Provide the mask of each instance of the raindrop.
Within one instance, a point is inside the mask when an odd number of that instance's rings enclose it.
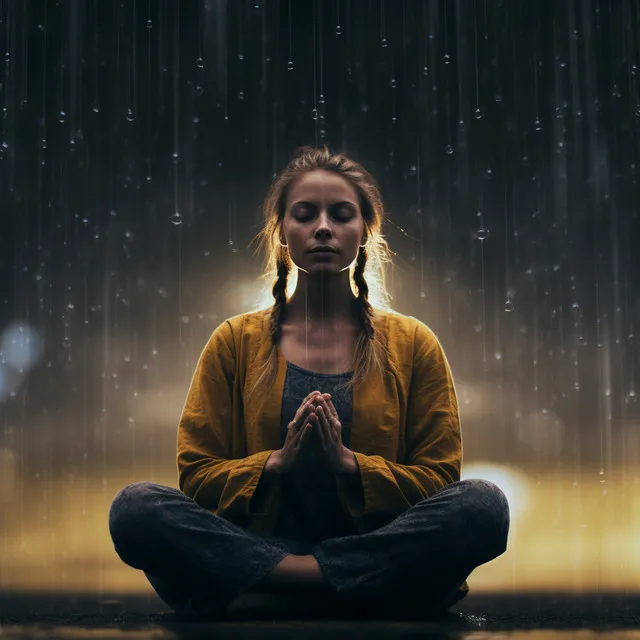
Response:
[[[42,138],[40,144],[40,145],[42,149],[47,149],[47,142],[46,138]]]
[[[505,312],[511,312],[514,310],[514,306],[512,301],[509,299],[507,299],[505,303]]]
[[[315,120],[319,119],[318,118],[318,110],[314,108],[312,111],[312,118]]]
[[[234,253],[238,252],[238,248],[237,247],[232,239],[231,238],[228,242],[228,248]]]
[[[635,337],[633,333],[632,333],[627,336],[627,341],[629,345],[633,345],[635,341]]]
[[[335,31],[336,35],[341,35],[342,33],[342,27],[338,24]]]
[[[424,66],[423,69],[423,75],[427,76],[429,72],[428,67],[429,66]]]
[[[203,87],[199,85],[196,85],[195,90],[195,94],[199,96],[202,96],[203,94]]]
[[[421,291],[420,294],[420,298],[424,299],[426,296],[425,292],[423,291]]]
[[[637,401],[637,395],[635,390],[631,389],[624,399],[627,404],[634,403]]]
[[[448,65],[449,63],[450,65],[450,58],[449,54],[444,54],[444,64]]]
[[[501,352],[495,352],[494,357],[496,360],[500,360],[502,359],[502,355]]]
[[[503,99],[502,95],[500,94],[496,94],[494,98],[495,102],[497,103],[501,103]]]
[[[381,46],[384,48],[386,48],[388,46],[388,42],[386,38],[382,38],[381,42]]]
[[[640,104],[638,104],[637,106],[636,104],[635,115],[638,117],[640,117]]]
[[[131,108],[130,107],[127,111],[127,115],[126,118],[128,122],[133,122],[135,119],[135,117]]]
[[[242,90],[238,92],[238,98],[239,100],[243,100],[244,98],[244,93]]]
[[[581,387],[579,382],[577,381],[575,382],[574,383],[574,389],[576,390],[580,390]]]
[[[64,123],[66,118],[66,114],[64,111],[60,111],[59,114],[59,122]]]
[[[452,146],[451,145],[447,145],[445,148],[445,152],[449,155],[452,155],[454,152],[454,150]]]
[[[417,168],[416,165],[411,165],[409,168],[409,175],[414,176],[415,176],[417,172]]]
[[[239,60],[242,61],[244,60],[244,55],[243,53],[239,53],[238,56]]]
[[[170,222],[175,225],[178,226],[182,224],[183,222],[183,217],[181,213],[177,212],[174,212],[169,218]]]
[[[542,124],[539,118],[537,116],[534,122],[534,127],[536,131],[540,131],[542,128]]]
[[[198,57],[196,60],[196,64],[197,68],[202,69],[204,68],[204,61],[202,57]]]
[[[319,97],[319,104],[322,106],[326,105],[325,104],[325,99],[324,94],[321,93]]]
[[[93,104],[92,109],[94,113],[99,113],[100,109],[99,110],[99,105],[97,102]]]
[[[294,68],[294,63],[291,61],[289,61],[287,65],[287,69],[290,71],[292,71]]]
[[[476,235],[477,239],[483,241],[487,238],[489,234],[489,230],[484,228],[485,227],[481,227],[477,230]]]
[[[70,310],[74,310],[75,308],[74,304],[70,303],[67,306],[68,309]]]
[[[153,23],[151,19],[148,19],[146,23],[146,28],[151,29],[153,27]]]
[[[580,307],[579,308],[579,303],[575,302],[571,305],[572,310],[577,311],[578,311]]]
[[[180,156],[178,152],[174,152],[172,155],[172,156],[174,163],[177,163],[179,160]]]
[[[474,112],[474,118],[478,120],[482,119],[483,116],[481,111],[478,107]]]
[[[390,87],[395,89],[397,84],[395,79],[391,79],[390,83]]]

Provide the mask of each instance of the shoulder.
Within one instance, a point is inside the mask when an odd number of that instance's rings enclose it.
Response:
[[[387,335],[390,348],[404,349],[409,348],[416,352],[422,352],[426,349],[430,349],[440,346],[438,339],[432,329],[424,322],[412,316],[403,314],[394,310],[387,310],[375,309],[374,317],[378,328]]]
[[[210,348],[218,348],[222,345],[226,345],[229,349],[235,350],[241,339],[258,340],[263,332],[265,324],[269,316],[271,309],[266,308],[243,313],[228,317],[216,326],[210,336],[207,347]]]

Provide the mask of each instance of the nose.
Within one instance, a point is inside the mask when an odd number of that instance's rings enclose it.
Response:
[[[317,237],[332,236],[332,231],[331,226],[329,222],[329,216],[327,212],[323,210],[320,213],[318,217],[318,222],[314,234]]]

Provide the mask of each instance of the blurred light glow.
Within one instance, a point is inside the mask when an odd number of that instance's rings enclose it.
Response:
[[[483,479],[491,482],[499,487],[505,495],[509,504],[511,520],[513,523],[526,512],[528,506],[530,494],[529,484],[525,475],[519,471],[508,466],[489,463],[478,462],[465,465],[460,479]]]
[[[24,323],[14,322],[4,329],[0,346],[0,353],[3,357],[5,363],[17,370],[26,370],[32,368],[38,360],[42,351],[42,341],[36,330]]]
[[[0,447],[0,503],[7,503],[14,499],[15,484],[17,471],[15,455],[11,450]]]

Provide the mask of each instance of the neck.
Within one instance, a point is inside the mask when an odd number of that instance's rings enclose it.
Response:
[[[349,272],[345,271],[335,276],[328,276],[323,273],[311,276],[299,270],[296,290],[287,304],[288,319],[293,322],[302,321],[317,325],[334,325],[346,323],[351,323],[355,320],[354,305],[355,297],[351,289],[349,279]]]

